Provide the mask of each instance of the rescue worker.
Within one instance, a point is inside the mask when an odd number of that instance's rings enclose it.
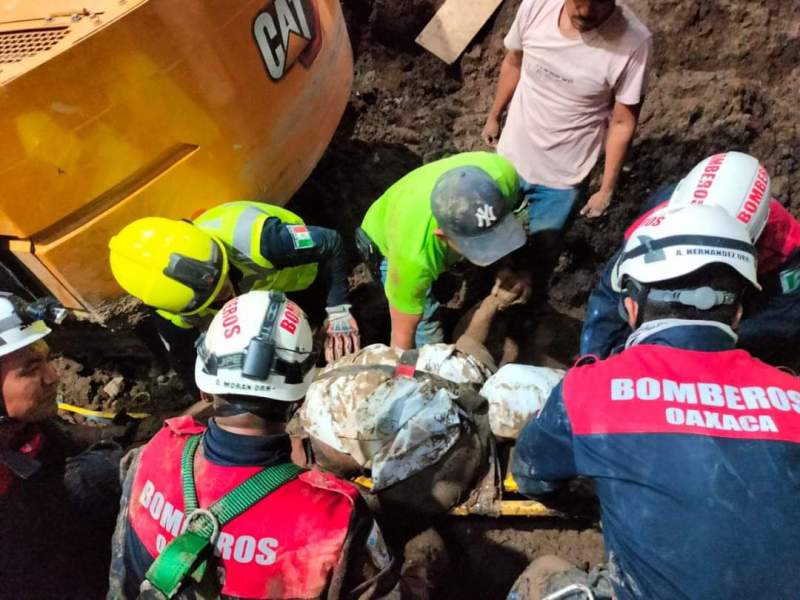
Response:
[[[800,223],[776,200],[771,198],[769,173],[754,157],[738,152],[726,152],[709,157],[700,162],[678,183],[663,187],[648,201],[647,210],[626,232],[626,240],[638,224],[646,221],[650,212],[669,201],[670,206],[683,206],[700,203],[719,206],[744,223],[758,252],[758,277],[764,292],[752,295],[747,305],[739,331],[739,346],[771,364],[796,364],[793,349],[800,336]],[[603,359],[624,342],[631,330],[619,312],[620,292],[613,283],[613,270],[621,255],[618,251],[607,264],[589,299],[580,342],[580,355],[594,354]]]
[[[491,265],[527,243],[525,229],[513,212],[520,208],[517,172],[509,161],[495,154],[483,152],[470,152],[459,154],[424,165],[406,175],[394,184],[369,208],[355,235],[359,250],[373,275],[383,283],[390,309],[392,346],[405,349],[443,341],[443,331],[436,314],[440,304],[432,296],[431,285],[440,275],[463,259],[480,266]],[[508,288],[530,288],[530,278],[517,274],[519,281],[509,282]]]
[[[641,599],[703,598],[711,599],[792,597],[796,586],[796,566],[800,560],[800,503],[800,384],[797,379],[734,348],[744,293],[760,287],[756,272],[756,251],[744,226],[720,207],[696,205],[677,209],[663,208],[639,226],[627,240],[616,275],[632,332],[620,354],[571,369],[549,398],[538,417],[527,424],[518,441],[511,469],[522,493],[539,497],[579,474],[592,479],[600,502],[609,570],[586,574],[557,559],[535,562],[517,583],[508,598],[581,597],[579,590],[591,590],[596,598]]]
[[[109,243],[111,268],[115,278],[124,290],[156,310],[158,330],[178,371],[191,377],[195,357],[194,346],[200,323],[206,324],[211,315],[231,296],[254,290],[275,290],[294,292],[319,285],[320,295],[326,295],[327,312],[325,354],[328,361],[357,350],[359,346],[358,326],[351,315],[347,297],[347,259],[340,235],[334,230],[306,225],[299,216],[284,208],[259,202],[240,201],[222,204],[205,211],[192,222],[155,217],[140,218],[121,230]]]
[[[113,543],[109,598],[136,598],[141,590],[145,597],[239,598],[378,598],[392,588],[392,561],[386,551],[379,530],[353,485],[318,471],[306,471],[290,463],[290,443],[285,426],[314,376],[315,357],[311,329],[303,311],[280,292],[254,291],[229,300],[214,317],[207,332],[199,339],[195,378],[199,389],[213,397],[215,415],[206,427],[186,416],[168,420],[162,430],[143,448],[135,451],[125,475],[121,508]]]
[[[56,417],[59,376],[49,361],[49,348],[44,338],[52,331],[42,319],[54,317],[53,305],[48,303],[28,304],[7,292],[0,295],[0,541],[0,596],[7,598],[65,598],[82,599],[102,597],[106,587],[105,575],[109,561],[108,541],[112,532],[119,496],[118,465],[122,452],[117,443],[100,441],[99,430],[66,425]]]

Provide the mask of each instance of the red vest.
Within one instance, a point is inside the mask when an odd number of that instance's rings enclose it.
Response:
[[[220,558],[222,593],[230,596],[265,599],[290,598],[315,598],[322,594],[341,556],[358,493],[355,487],[332,476],[316,471],[308,471],[283,486],[222,527],[216,546],[216,553]],[[151,556],[155,557],[166,544],[182,531],[185,520],[180,463],[183,448],[189,436],[202,432],[206,429],[188,416],[167,420],[164,427],[142,450],[132,489],[128,516],[130,525]],[[206,508],[261,468],[218,466],[205,459],[202,450],[197,453],[195,476],[199,507]]]
[[[800,380],[753,358],[746,351],[703,352],[643,344],[631,348],[604,361],[570,370],[562,384],[565,406],[575,435],[660,433],[698,434],[716,437],[793,442],[800,443]]]

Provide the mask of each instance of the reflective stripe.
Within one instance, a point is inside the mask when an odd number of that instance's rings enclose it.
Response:
[[[252,232],[255,221],[263,216],[268,216],[267,213],[253,206],[247,206],[241,213],[237,219],[234,229],[232,244],[233,248],[252,262]]]

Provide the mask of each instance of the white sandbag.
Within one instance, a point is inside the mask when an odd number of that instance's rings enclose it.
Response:
[[[560,382],[566,372],[561,369],[515,364],[508,364],[499,369],[494,375],[487,380],[479,393],[489,401],[489,418],[491,429],[494,435],[503,438],[516,439],[527,421],[539,413],[554,387]]]

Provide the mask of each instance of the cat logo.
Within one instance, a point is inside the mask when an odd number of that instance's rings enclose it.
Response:
[[[310,67],[320,50],[322,39],[319,17],[314,5],[315,0],[274,0],[255,17],[253,24],[253,34],[269,76],[274,81],[280,81],[298,60],[306,69]]]

